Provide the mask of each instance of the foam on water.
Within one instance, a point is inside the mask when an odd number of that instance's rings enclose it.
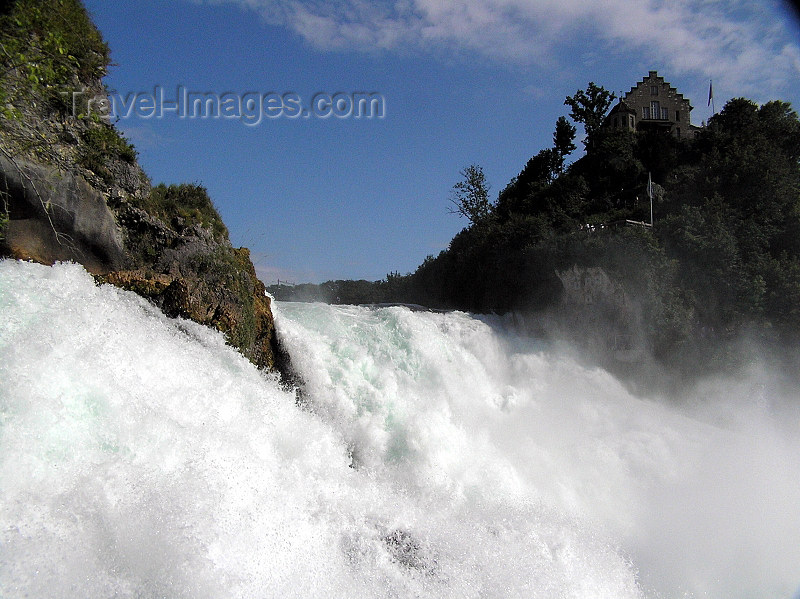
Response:
[[[288,304],[276,306],[276,324],[305,383],[302,407],[274,379],[259,372],[223,342],[221,335],[186,321],[168,319],[137,296],[108,286],[98,287],[78,265],[42,266],[3,260],[0,273],[0,597],[612,597],[675,596],[682,592],[711,597],[790,597],[800,581],[800,466],[798,413],[781,402],[786,394],[759,373],[709,384],[698,392],[699,402],[681,407],[635,398],[604,371],[579,367],[573,360],[465,314],[425,314],[401,308],[379,309]]]
[[[796,386],[786,385],[765,366],[756,364],[736,378],[706,381],[683,398],[636,398],[605,370],[582,367],[572,359],[536,341],[505,332],[499,319],[476,319],[462,313],[419,313],[396,307],[372,311],[346,306],[280,304],[277,316],[283,338],[307,383],[306,390],[316,413],[342,434],[361,468],[381,470],[413,492],[469,505],[491,503],[498,514],[515,505],[537,505],[549,523],[556,513],[592,528],[601,536],[616,539],[637,570],[643,593],[661,597],[790,597],[800,580],[800,397]]]
[[[0,594],[4,597],[536,597],[569,596],[637,597],[633,573],[611,545],[579,522],[534,503],[514,499],[504,503],[490,493],[467,500],[441,482],[416,488],[395,479],[376,457],[370,468],[351,468],[351,432],[295,406],[294,398],[224,345],[219,335],[187,322],[168,320],[135,295],[95,284],[78,265],[46,267],[7,261],[0,263],[0,367],[2,423],[0,442]],[[412,461],[412,455],[399,446],[388,462]],[[435,458],[415,458],[428,473]],[[362,423],[364,437],[381,437]],[[435,435],[436,422],[426,423],[427,434]],[[452,450],[440,449],[452,461],[459,459]],[[363,443],[369,458],[373,443]]]

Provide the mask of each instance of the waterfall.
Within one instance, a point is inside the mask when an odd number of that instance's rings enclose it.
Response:
[[[0,597],[16,597],[417,597],[490,598],[791,597],[800,582],[800,413],[797,391],[761,364],[734,378],[706,381],[684,397],[637,397],[614,377],[540,341],[519,335],[501,320],[458,313],[413,312],[400,306],[379,308],[275,303],[276,326],[303,388],[286,390],[275,377],[258,371],[212,331],[188,321],[168,318],[137,295],[96,283],[78,264],[50,267],[6,260],[0,270]]]

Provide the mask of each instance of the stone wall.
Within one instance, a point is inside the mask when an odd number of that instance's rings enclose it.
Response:
[[[627,93],[624,97],[624,103],[635,111],[636,126],[640,129],[647,126],[662,127],[677,137],[689,137],[692,133],[690,113],[692,109],[690,102],[680,93],[654,71],[650,71],[648,75]],[[654,103],[657,103],[658,114],[653,113]]]

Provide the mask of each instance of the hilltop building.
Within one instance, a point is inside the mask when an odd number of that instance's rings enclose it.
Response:
[[[690,101],[686,98],[654,71],[649,71],[648,75],[620,99],[619,103],[612,108],[604,122],[605,127],[620,128],[632,131],[659,130],[668,132],[678,138],[693,137],[699,127],[692,125],[690,120],[691,106]]]

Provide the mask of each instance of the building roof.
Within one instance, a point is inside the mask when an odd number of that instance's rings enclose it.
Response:
[[[610,109],[609,115],[615,114],[617,113],[624,112],[636,115],[636,110],[628,105],[621,97],[618,103]]]
[[[664,80],[664,78],[658,75],[657,71],[650,70],[648,76],[644,78],[634,86],[630,90],[626,95],[626,97],[636,91],[638,88],[646,83],[648,79],[656,78],[659,82],[669,86],[669,91],[675,94],[675,95],[679,100],[687,102],[690,112],[693,108],[689,100],[686,98],[674,87],[669,83]]]

